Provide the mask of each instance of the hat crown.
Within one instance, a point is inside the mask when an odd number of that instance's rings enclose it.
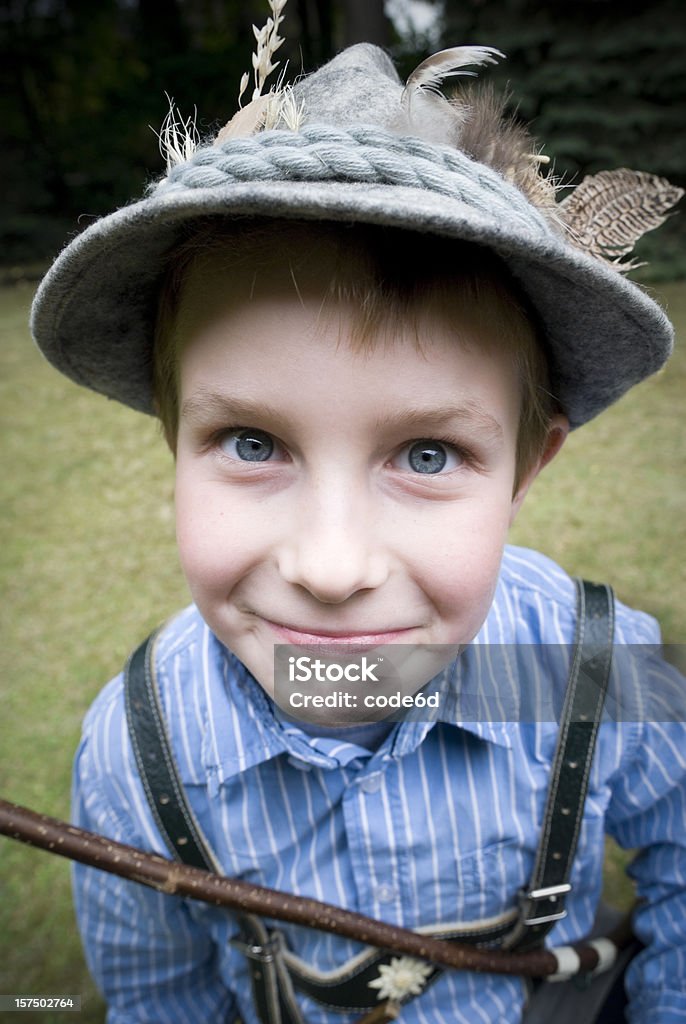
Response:
[[[341,127],[348,127],[360,124],[370,124],[391,129],[396,126],[400,110],[403,87],[392,61],[384,51],[368,43],[359,43],[343,51],[315,72],[295,84],[293,91],[295,100],[303,103],[303,123],[325,123]]]
[[[434,94],[445,77],[493,62],[498,50],[472,45],[445,50],[423,61],[403,85],[386,53],[374,46],[364,43],[348,49],[288,91],[260,96],[238,112],[213,141],[173,164],[167,176],[152,186],[144,199],[97,221],[71,242],[44,279],[32,307],[32,329],[39,346],[56,367],[77,381],[140,410],[152,412],[152,349],[161,278],[171,252],[199,220],[252,217],[301,219],[373,224],[475,243],[496,252],[519,284],[539,322],[551,365],[551,386],[573,427],[586,422],[665,361],[671,348],[673,330],[660,308],[612,267],[577,247],[558,221],[560,206],[539,171],[540,157],[529,138],[502,116],[502,104],[470,93],[449,101]],[[594,225],[607,215],[605,178],[592,187]],[[641,219],[650,228],[665,218],[662,208]],[[576,234],[582,226],[577,202],[571,206]],[[273,98],[277,116],[259,120]]]

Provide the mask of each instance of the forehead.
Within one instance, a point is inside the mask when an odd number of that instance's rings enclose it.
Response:
[[[519,413],[520,389],[515,365],[509,354],[446,297],[417,305],[411,319],[382,316],[362,345],[354,341],[361,308],[348,298],[331,296],[325,287],[329,274],[321,267],[294,275],[291,268],[277,263],[259,268],[241,267],[229,274],[215,259],[189,280],[179,317],[183,337],[180,352],[180,401],[182,421],[213,425],[223,419],[280,432],[285,429],[307,437],[325,425],[331,439],[407,428],[429,437],[449,421],[482,433],[515,436]]]
[[[361,225],[350,226],[271,222],[241,231],[212,231],[192,244],[181,259],[174,300],[174,332],[177,351],[203,323],[234,305],[252,302],[287,304],[293,296],[319,299],[322,318],[346,307],[350,342],[364,348],[386,336],[413,330],[420,349],[427,324],[441,319],[467,330],[479,344],[513,351],[530,344],[535,333],[513,284],[501,263],[492,254],[471,245]]]

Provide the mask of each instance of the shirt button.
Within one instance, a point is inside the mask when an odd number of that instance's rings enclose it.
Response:
[[[360,783],[360,787],[362,791],[369,794],[377,792],[381,787],[381,773],[376,773],[362,779]]]
[[[378,902],[383,903],[388,903],[393,901],[396,897],[396,890],[392,887],[388,885],[382,885],[377,888],[376,894]]]

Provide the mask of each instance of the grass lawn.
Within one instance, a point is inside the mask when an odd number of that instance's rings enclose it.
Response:
[[[118,672],[133,645],[168,614],[189,600],[175,554],[172,502],[172,462],[159,437],[155,422],[70,384],[45,363],[29,341],[26,321],[30,287],[0,291],[0,374],[2,430],[0,489],[2,600],[0,606],[2,641],[0,672],[0,794],[61,818],[69,814],[70,765],[85,710],[105,681]],[[658,294],[679,326],[682,344],[667,370],[636,389],[630,396],[569,440],[566,452],[538,481],[515,528],[513,540],[547,552],[570,571],[613,583],[621,598],[658,616],[668,642],[683,643],[686,587],[683,570],[686,525],[684,485],[686,350],[686,282],[661,287]],[[0,838],[0,993],[83,994],[82,1024],[103,1020],[103,1007],[85,969],[73,921],[67,862]],[[623,856],[612,850],[608,856],[608,893],[620,903],[628,898],[618,867]],[[68,1018],[44,1013],[34,1018],[41,1024]]]

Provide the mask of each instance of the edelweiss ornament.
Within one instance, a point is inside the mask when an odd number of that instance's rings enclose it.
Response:
[[[410,995],[414,996],[420,994],[424,987],[428,977],[432,973],[432,968],[428,963],[406,956],[392,958],[390,964],[379,966],[379,977],[368,983],[368,987],[378,989],[377,998],[381,999],[400,1000]]]

